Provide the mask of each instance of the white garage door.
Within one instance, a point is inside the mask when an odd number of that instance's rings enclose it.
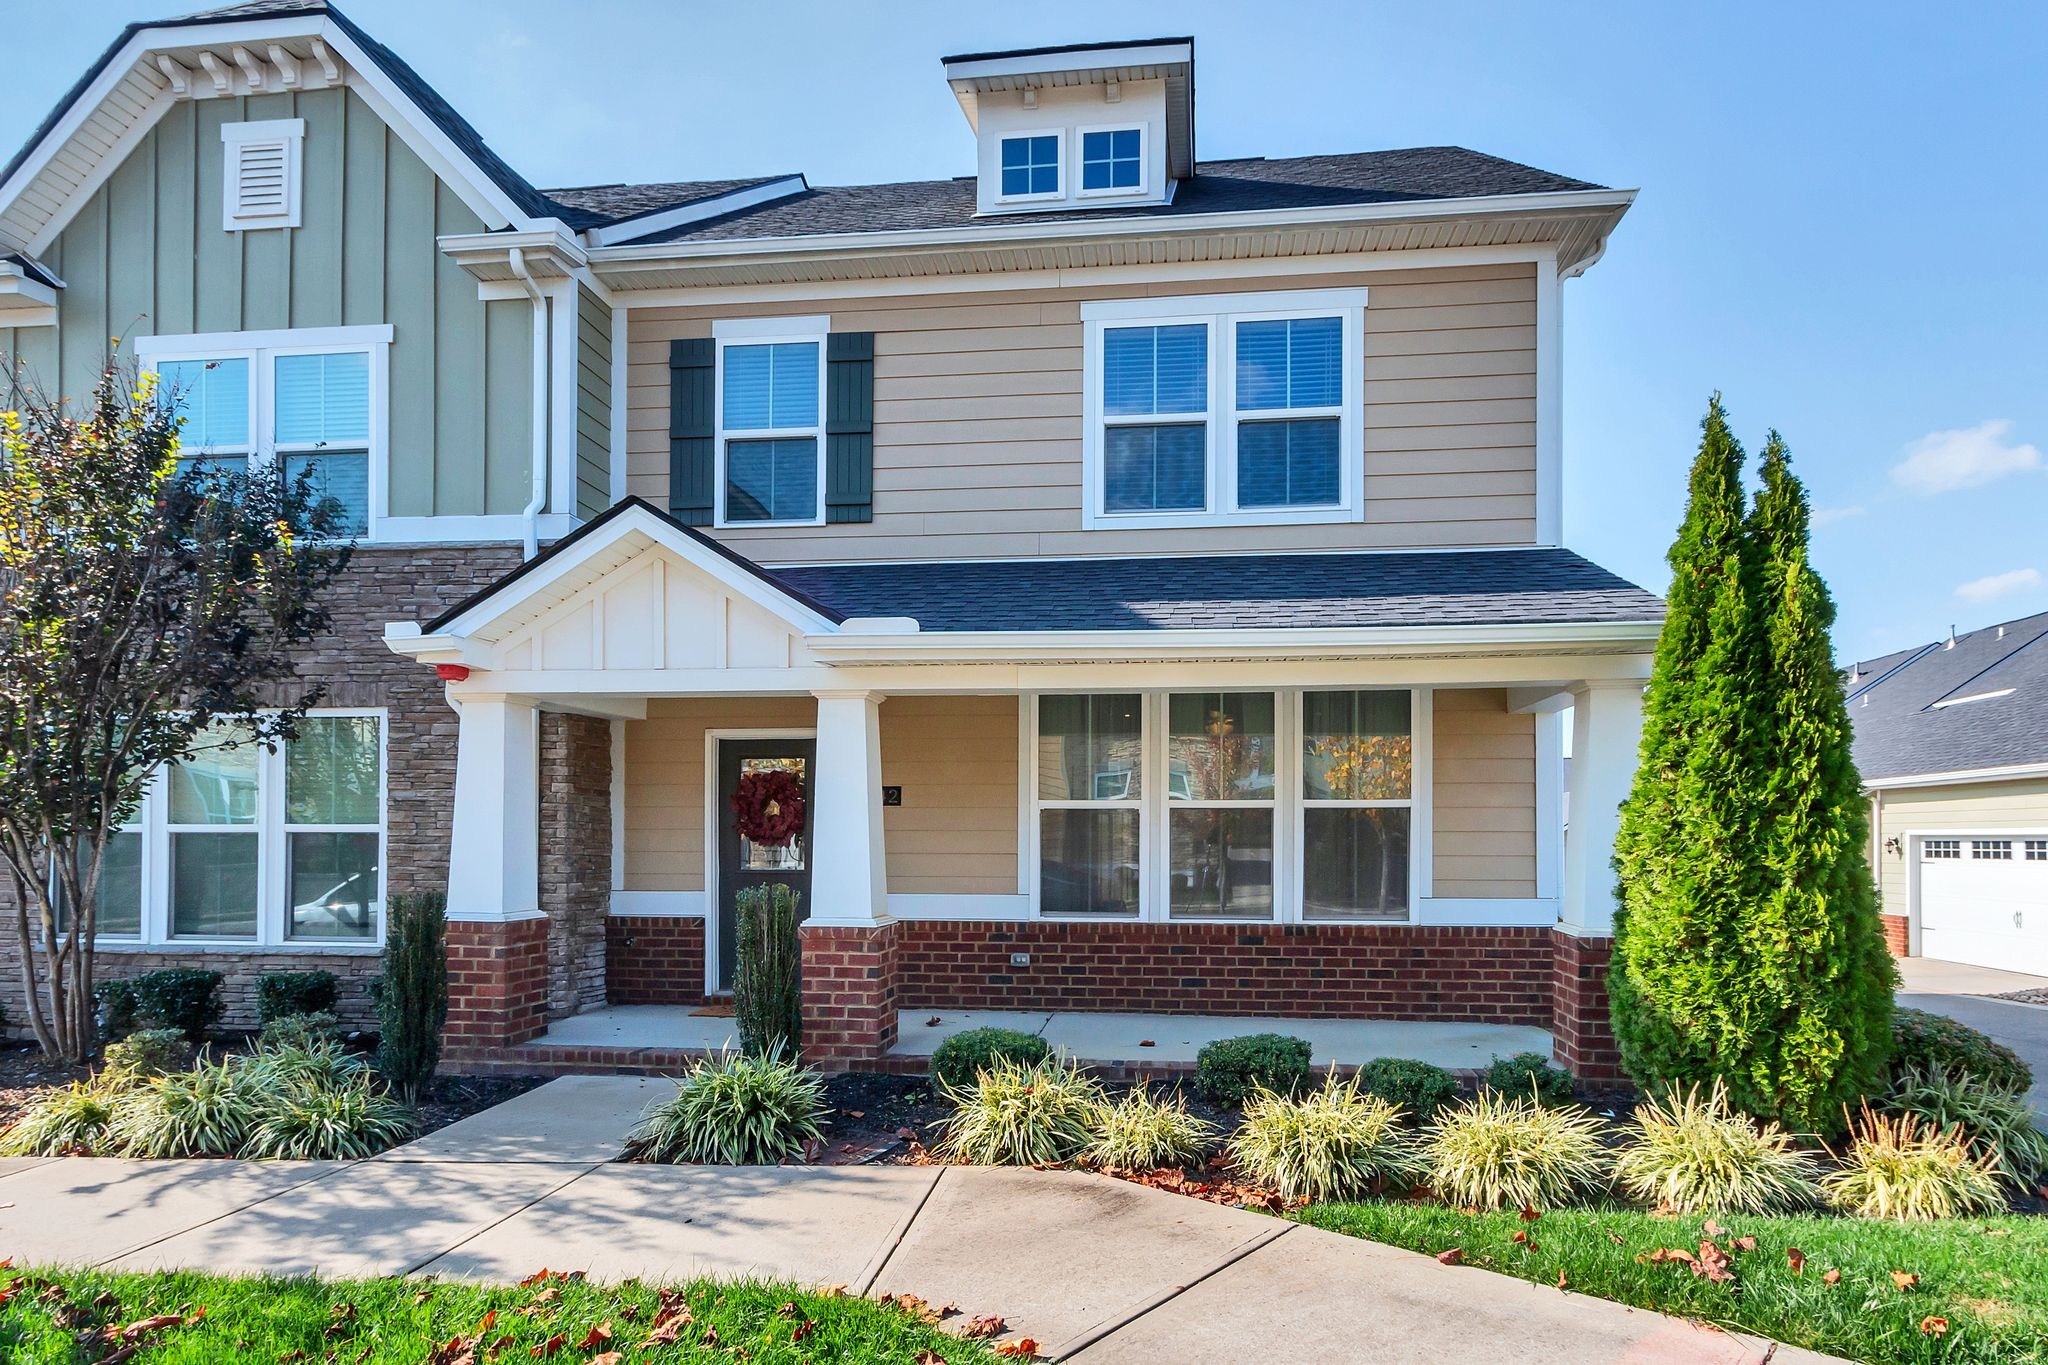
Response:
[[[2048,838],[1962,835],[1920,839],[1921,953],[1927,957],[2048,975]]]

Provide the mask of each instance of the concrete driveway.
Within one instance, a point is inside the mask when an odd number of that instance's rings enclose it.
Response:
[[[2048,978],[1923,958],[1900,959],[1902,985],[1897,1000],[1900,1005],[1945,1015],[1986,1034],[2016,1051],[2034,1072],[2035,1084],[2029,1096],[2036,1112],[2048,1118],[2048,1006],[1989,998],[2021,990],[2048,989]]]
[[[0,1162],[0,1252],[19,1263],[368,1276],[423,1273],[512,1283],[540,1268],[583,1269],[599,1280],[755,1275],[872,1294],[894,1291],[1001,1317],[1053,1359],[1108,1365],[1171,1359],[1184,1365],[1305,1362],[1572,1361],[1794,1364],[1825,1357],[1295,1224],[1081,1172],[961,1167],[671,1167],[610,1163],[604,1123],[620,1136],[648,1095],[634,1077],[561,1080],[381,1159],[355,1163],[146,1162],[80,1158]]]

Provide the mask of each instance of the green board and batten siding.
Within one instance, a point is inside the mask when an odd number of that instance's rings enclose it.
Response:
[[[577,285],[578,320],[576,418],[577,516],[587,520],[603,512],[612,502],[609,455],[612,414],[612,310],[591,289]]]
[[[530,494],[532,339],[527,301],[479,301],[475,281],[436,248],[437,234],[482,232],[484,224],[359,97],[343,89],[176,103],[81,210],[43,258],[63,280],[58,327],[0,328],[0,352],[18,360],[25,377],[73,396],[89,390],[110,336],[161,335],[390,323],[395,328],[390,363],[389,512],[395,516],[517,514]],[[222,230],[222,123],[294,117],[305,119],[302,227],[237,233]],[[579,505],[585,517],[608,506],[609,314],[594,297],[582,306],[584,336],[600,334],[602,388],[578,403],[583,430],[598,413],[597,447],[579,432]]]

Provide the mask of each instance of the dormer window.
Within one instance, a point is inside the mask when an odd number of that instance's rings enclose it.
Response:
[[[1144,133],[1142,128],[1118,128],[1114,129],[1084,129],[1081,134],[1081,191],[1083,195],[1143,193],[1145,189],[1144,158]]]
[[[1001,142],[1001,197],[1007,201],[1058,198],[1061,194],[1060,150],[1062,139],[1058,132],[1047,132],[1004,137]]]

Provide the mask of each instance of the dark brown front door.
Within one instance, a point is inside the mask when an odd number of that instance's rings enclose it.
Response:
[[[719,744],[717,817],[719,821],[718,938],[716,990],[732,989],[737,945],[736,900],[742,889],[766,884],[787,884],[799,895],[799,918],[808,918],[810,881],[810,834],[815,815],[811,796],[816,741],[808,739],[721,739]],[[763,847],[743,839],[736,828],[730,800],[743,773],[774,768],[796,771],[803,783],[806,810],[805,827],[789,846],[778,848]]]

